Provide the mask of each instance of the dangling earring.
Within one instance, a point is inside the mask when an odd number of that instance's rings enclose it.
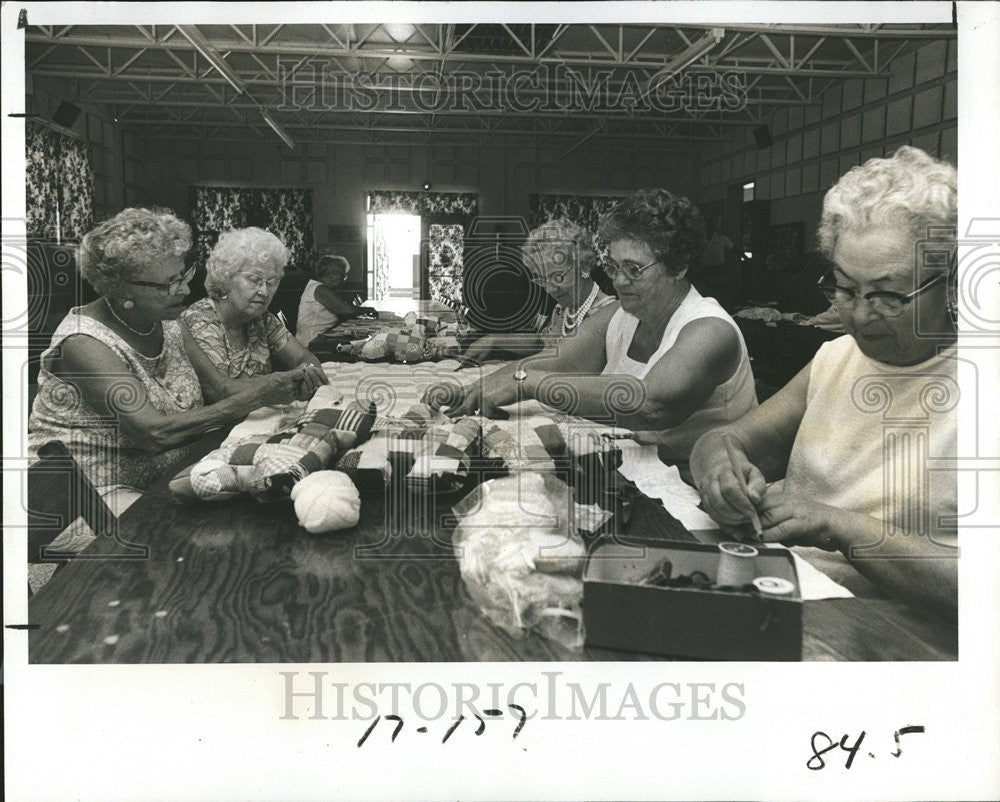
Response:
[[[134,307],[134,303],[131,299],[127,299],[122,302],[123,308],[130,309]]]

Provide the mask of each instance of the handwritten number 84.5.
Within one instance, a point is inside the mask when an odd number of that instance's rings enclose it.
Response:
[[[839,742],[835,741],[822,731],[813,732],[811,740],[812,755],[806,763],[808,769],[816,771],[825,768],[826,764],[823,757],[832,750],[839,748],[848,754],[845,763],[845,769],[850,769],[865,737],[866,733],[862,731],[853,744],[848,745],[849,734],[843,735]],[[902,749],[900,745],[900,736],[912,733],[921,733],[925,731],[923,726],[907,726],[895,731],[894,736],[896,748],[890,755],[898,759],[902,754]],[[872,753],[868,753],[871,758],[876,756]]]

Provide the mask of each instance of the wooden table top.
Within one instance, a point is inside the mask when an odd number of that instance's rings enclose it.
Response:
[[[118,540],[137,545],[125,548],[110,537],[100,537],[78,558],[59,571],[30,601],[29,662],[38,663],[392,662],[637,660],[665,658],[591,648],[577,654],[532,633],[519,640],[494,627],[478,610],[465,588],[446,533],[434,533],[434,525],[407,536],[386,517],[383,499],[365,496],[360,525],[344,532],[312,537],[298,526],[290,503],[260,504],[247,498],[218,503],[175,504],[162,481],[151,489],[119,519]],[[895,600],[859,598],[803,602],[803,660],[956,660],[957,634],[953,624],[922,617]]]

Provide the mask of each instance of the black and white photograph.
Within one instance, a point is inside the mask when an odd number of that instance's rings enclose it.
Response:
[[[386,3],[31,3],[3,8],[4,697],[8,786],[16,799],[642,798],[992,799],[1000,787],[996,634],[1000,433],[995,413],[1000,337],[997,3]]]

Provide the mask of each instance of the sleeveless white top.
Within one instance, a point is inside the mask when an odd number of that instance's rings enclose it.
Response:
[[[953,528],[957,507],[957,483],[955,469],[937,467],[952,465],[957,452],[957,404],[959,396],[959,370],[975,369],[970,363],[960,365],[954,346],[920,364],[903,367],[887,365],[865,356],[850,335],[823,344],[811,363],[805,411],[792,447],[784,484],[785,491],[831,506],[857,512],[888,522],[908,532],[923,535]],[[965,379],[975,381],[974,374]]]
[[[324,331],[340,322],[338,316],[330,310],[315,298],[316,289],[323,285],[318,280],[310,279],[303,291],[299,305],[295,336],[306,348],[312,340]]]
[[[638,318],[622,309],[618,310],[610,320],[606,334],[606,365],[602,371],[603,375],[626,374],[642,379],[657,361],[673,347],[681,330],[690,322],[704,318],[717,318],[725,321],[734,328],[739,338],[740,348],[740,362],[732,376],[716,387],[702,407],[677,426],[669,429],[636,433],[638,442],[657,443],[660,459],[669,462],[687,462],[695,442],[705,432],[737,419],[757,405],[755,387],[747,349],[741,333],[735,322],[715,299],[703,296],[692,286],[686,297],[668,321],[659,346],[647,362],[634,361],[627,354],[639,322]]]

